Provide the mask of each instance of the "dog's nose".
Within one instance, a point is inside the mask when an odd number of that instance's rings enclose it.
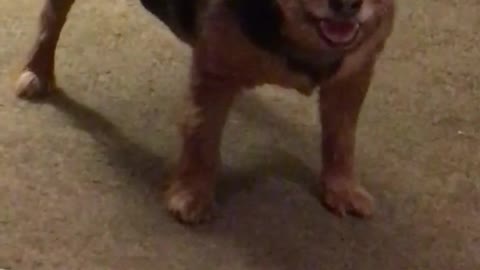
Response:
[[[337,15],[339,15],[343,17],[352,17],[356,15],[360,10],[362,6],[363,2],[363,0],[329,0],[329,8]]]

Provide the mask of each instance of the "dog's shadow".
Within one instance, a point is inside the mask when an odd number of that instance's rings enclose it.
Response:
[[[326,231],[335,231],[335,220],[326,221],[321,213],[326,213],[316,199],[303,189],[316,178],[311,169],[295,156],[283,151],[273,149],[275,153],[268,153],[269,159],[242,171],[226,169],[222,173],[218,191],[221,207],[219,216],[211,223],[195,228],[195,237],[200,237],[206,241],[226,244],[231,248],[235,249],[246,258],[255,269],[274,269],[285,270],[308,269],[321,269],[323,259],[327,258],[341,261],[334,252],[328,252],[324,250],[337,241],[338,234],[325,234]],[[61,90],[56,94],[46,99],[46,103],[50,104],[70,118],[72,124],[77,128],[89,133],[104,149],[106,157],[116,169],[134,179],[138,186],[157,189],[164,187],[162,179],[169,173],[164,158],[128,138],[107,119],[100,114],[72,99]],[[258,100],[249,99],[255,109],[254,114],[261,114],[261,118],[255,118],[240,107],[240,113],[245,113],[246,121],[261,121],[257,124],[277,123],[276,128],[289,129],[288,123],[279,118]],[[293,127],[288,133],[295,132]],[[324,248],[319,249],[320,242]]]
[[[99,149],[104,152],[109,164],[115,169],[126,175],[130,178],[135,178],[135,185],[142,187],[146,186],[154,188],[161,187],[162,179],[165,175],[165,160],[157,154],[140,144],[133,141],[129,138],[111,122],[99,113],[69,97],[60,87],[53,95],[43,99],[40,102],[49,104],[68,117],[71,123],[74,127],[86,132],[100,145]],[[142,181],[136,181],[137,179]]]
[[[150,150],[149,148],[138,143],[129,138],[109,120],[99,113],[71,98],[63,89],[59,88],[54,94],[35,102],[50,104],[66,116],[74,127],[86,132],[99,144],[110,164],[116,169],[130,177],[138,178],[138,184],[161,188],[165,187],[166,181],[160,181],[167,177],[171,168],[171,162]],[[288,179],[293,179],[303,187],[309,187],[315,177],[311,169],[298,158],[280,149],[275,149],[271,157],[249,168],[240,170],[225,168],[222,171],[218,188],[219,200],[226,203],[236,193],[252,187],[254,180],[271,175],[281,175]],[[277,123],[276,127],[290,133],[295,132],[293,128],[288,128],[288,123],[279,118],[266,108],[261,101],[251,97],[239,107],[239,111],[248,121],[261,121],[269,130],[273,127],[272,123]],[[254,112],[247,110],[248,102],[254,108]],[[298,139],[301,134],[289,134]],[[256,119],[253,114],[262,116]]]

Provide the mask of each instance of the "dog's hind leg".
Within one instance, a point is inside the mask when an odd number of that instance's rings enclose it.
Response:
[[[25,65],[17,81],[16,86],[17,95],[22,98],[33,98],[45,95],[55,89],[55,76],[54,72],[55,60],[55,53],[58,41],[63,27],[66,21],[69,12],[75,0],[44,0],[44,4],[39,19],[37,34],[36,38]]]

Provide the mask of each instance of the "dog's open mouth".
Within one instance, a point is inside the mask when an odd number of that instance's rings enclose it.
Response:
[[[329,43],[333,46],[338,47],[346,47],[352,44],[355,40],[359,31],[360,26],[358,22],[353,21],[349,21],[328,19],[323,19],[319,21],[318,30],[322,37]]]

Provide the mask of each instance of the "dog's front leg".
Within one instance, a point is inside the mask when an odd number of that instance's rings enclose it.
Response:
[[[322,193],[322,199],[327,208],[338,215],[343,216],[347,213],[363,217],[371,216],[374,206],[373,199],[365,189],[356,181],[354,173],[354,159],[355,137],[357,122],[361,107],[369,87],[374,68],[370,66],[365,69],[351,76],[335,81],[328,83],[321,88],[320,97],[320,108],[322,128],[322,149],[323,165],[319,188]]]
[[[16,89],[18,97],[28,98],[32,98],[44,95],[55,88],[54,64],[55,52],[60,35],[68,14],[75,0],[44,0],[44,4],[40,14],[39,23],[37,34],[35,41],[28,57],[27,62],[17,82]]]
[[[216,173],[220,162],[220,148],[222,131],[226,121],[229,110],[239,89],[232,81],[222,77],[200,72],[194,65],[186,115],[181,124],[181,132],[183,143],[179,163],[174,172],[172,180],[166,194],[167,209],[181,222],[190,224],[203,222],[210,217],[214,202],[215,184]]]

